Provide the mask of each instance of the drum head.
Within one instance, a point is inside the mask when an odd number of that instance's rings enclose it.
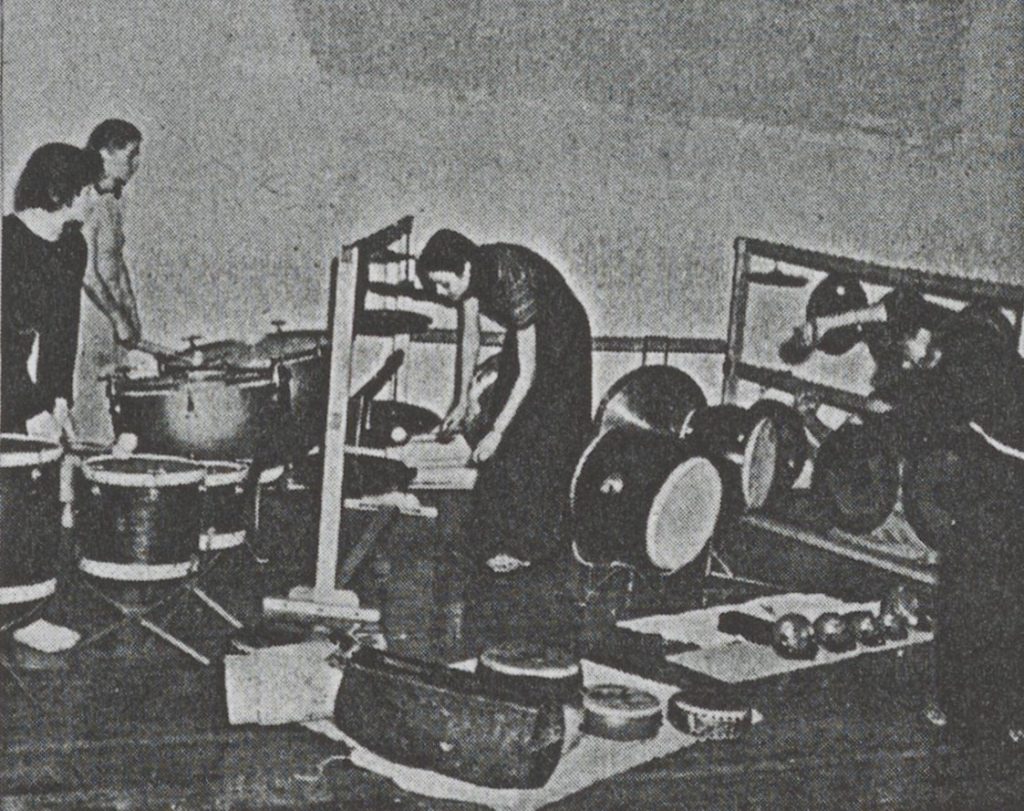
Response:
[[[87,459],[82,466],[82,474],[85,479],[94,483],[126,487],[143,487],[182,486],[202,483],[206,475],[206,470],[202,464],[178,457],[141,454],[124,458],[110,456]]]
[[[312,330],[297,330],[295,331],[281,331],[267,334],[255,346],[255,351],[259,356],[276,360],[291,359],[312,355],[330,347],[330,341],[326,331]]]
[[[607,392],[598,407],[595,422],[599,433],[621,426],[653,430],[679,436],[688,413],[706,404],[706,397],[698,384],[686,373],[675,367],[664,365],[652,365],[638,368],[621,377]]]
[[[646,542],[647,557],[655,567],[666,572],[675,572],[698,557],[709,541],[717,525],[722,501],[723,485],[717,469],[708,458],[695,456],[683,462],[668,476],[652,503],[647,525]]]
[[[741,473],[741,480],[744,499],[748,508],[757,509],[764,506],[772,491],[775,477],[777,460],[777,433],[773,422],[768,417],[758,421],[751,430],[744,449],[744,457]]]
[[[771,498],[788,491],[798,479],[806,463],[809,453],[809,442],[807,437],[804,419],[795,408],[780,401],[771,399],[762,399],[751,406],[748,413],[755,419],[770,418],[775,426],[777,444],[776,451],[776,469]]]
[[[63,455],[62,447],[58,444],[34,437],[18,434],[5,434],[0,435],[0,468],[17,467],[27,467],[55,462]]]

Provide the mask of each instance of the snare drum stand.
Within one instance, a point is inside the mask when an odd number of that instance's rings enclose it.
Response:
[[[76,649],[83,649],[133,623],[168,643],[204,666],[212,665],[211,659],[149,618],[149,615],[161,608],[173,604],[190,592],[206,607],[234,628],[243,629],[242,623],[198,586],[198,580],[210,571],[219,559],[219,553],[206,568],[200,569],[198,558],[193,558],[182,570],[164,571],[165,567],[142,564],[103,564],[103,568],[98,569],[83,560],[78,567],[83,574],[118,583],[139,585],[181,578],[181,582],[167,594],[153,602],[142,605],[130,605],[114,598],[83,577],[77,578],[91,594],[120,613],[122,618],[80,642]]]

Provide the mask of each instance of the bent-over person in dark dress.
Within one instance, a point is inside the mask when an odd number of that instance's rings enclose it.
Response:
[[[457,232],[441,229],[430,238],[417,261],[417,273],[426,286],[459,306],[459,343],[455,397],[441,428],[444,433],[463,429],[470,406],[470,386],[479,353],[482,314],[505,329],[493,394],[496,414],[474,450],[472,460],[479,468],[468,529],[469,555],[497,572],[509,572],[535,561],[556,557],[565,549],[561,535],[572,472],[591,430],[591,335],[587,314],[559,271],[544,258],[523,246],[500,243],[479,246]]]

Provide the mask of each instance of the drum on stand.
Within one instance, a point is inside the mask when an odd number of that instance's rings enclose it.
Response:
[[[113,424],[116,434],[128,432],[137,435],[139,452],[171,455],[213,460],[277,457],[284,411],[281,401],[281,383],[272,368],[259,369],[203,369],[177,372],[159,377],[134,379],[120,377],[111,380],[108,390]]]
[[[138,455],[126,458],[97,457],[84,461],[81,472],[84,482],[76,527],[80,559],[79,568],[83,573],[105,580],[138,583],[173,580],[188,576],[194,568],[193,559],[198,553],[202,519],[200,490],[206,477],[206,469],[201,464],[170,456]]]
[[[256,355],[282,367],[288,373],[281,376],[287,383],[288,400],[287,405],[295,425],[302,451],[307,451],[322,444],[325,430],[330,367],[330,340],[326,332],[313,330],[285,331],[279,329],[262,338],[254,347]]]
[[[880,526],[895,508],[899,496],[900,482],[899,460],[894,441],[883,431],[879,422],[872,421],[861,424],[847,422],[827,436],[819,448],[815,461],[811,489],[834,525],[851,533],[868,533]]]
[[[734,515],[749,509],[760,509],[767,501],[772,491],[776,473],[777,447],[777,434],[772,420],[749,412],[740,406],[725,404],[694,409],[686,419],[681,435],[685,440],[694,442],[706,454],[720,463],[719,467],[726,490],[724,497],[726,512]]]
[[[241,546],[246,540],[249,495],[246,486],[249,469],[248,464],[223,461],[207,461],[202,463],[205,470],[205,477],[201,495],[201,531],[199,541],[199,550],[205,552],[214,552]]]
[[[690,573],[702,579],[709,542],[717,526],[722,505],[723,483],[717,465],[693,444],[654,432],[615,427],[593,440],[585,450],[575,470],[569,497],[574,527],[573,553],[577,560],[586,565],[619,565],[663,575]]]
[[[797,409],[780,401],[772,399],[763,399],[754,403],[748,410],[750,417],[755,420],[766,418],[771,421],[775,429],[777,442],[774,478],[765,503],[769,505],[781,496],[790,491],[800,476],[810,454],[810,446],[803,417]]]
[[[8,630],[27,623],[56,590],[61,523],[60,482],[60,462],[63,452],[60,445],[32,437],[16,434],[1,434],[0,439],[0,630]]]
[[[667,365],[646,365],[633,370],[615,382],[601,400],[595,416],[595,425],[599,433],[618,427],[641,428],[679,436],[687,416],[695,409],[706,405],[706,397],[696,381],[681,369]]]

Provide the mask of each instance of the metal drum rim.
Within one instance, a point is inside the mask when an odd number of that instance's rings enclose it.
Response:
[[[35,451],[17,450],[0,452],[0,468],[8,468],[31,467],[50,464],[59,460],[64,455],[64,449],[60,444],[26,434],[8,433],[1,433],[0,439],[18,440],[30,440],[49,447]]]
[[[570,483],[569,500],[570,512],[574,513],[576,508],[578,483],[583,468],[597,445],[604,439],[608,432],[604,432],[594,437],[588,444],[581,455],[578,461]]]
[[[745,445],[741,470],[741,489],[746,507],[752,509],[758,509],[766,503],[774,486],[774,474],[777,463],[777,436],[773,445],[772,464],[769,466],[772,472],[772,479],[759,497],[752,493],[753,485],[750,479],[754,463],[754,457],[758,441],[767,431],[769,436],[775,432],[774,422],[768,417],[762,417],[751,429]]]
[[[244,482],[248,473],[250,465],[244,463],[218,460],[198,460],[206,472],[204,482],[206,487],[221,487]],[[211,468],[215,466],[229,469],[215,472],[211,472]]]
[[[673,574],[693,562],[713,536],[721,510],[724,488],[719,471],[711,459],[698,454],[689,457],[676,466],[665,479],[655,496],[648,511],[645,536],[645,551],[648,561],[656,568],[667,574]],[[674,491],[675,486],[697,465],[706,466],[708,470],[714,474],[714,479],[717,483],[717,507],[712,512],[714,517],[707,529],[703,543],[689,558],[673,568],[667,568],[655,561],[654,549],[658,540],[656,532],[661,514]]]
[[[139,488],[146,487],[162,487],[196,485],[202,484],[206,476],[206,470],[201,463],[177,456],[150,454],[135,454],[128,457],[120,457],[111,455],[90,458],[84,461],[81,468],[83,477],[93,483],[113,486]],[[94,469],[97,464],[112,461],[123,461],[127,459],[141,459],[158,461],[171,461],[187,465],[194,469],[167,473],[108,471]]]
[[[53,577],[43,581],[32,583],[0,586],[0,606],[7,606],[18,605],[43,599],[51,596],[56,592],[57,578]]]

